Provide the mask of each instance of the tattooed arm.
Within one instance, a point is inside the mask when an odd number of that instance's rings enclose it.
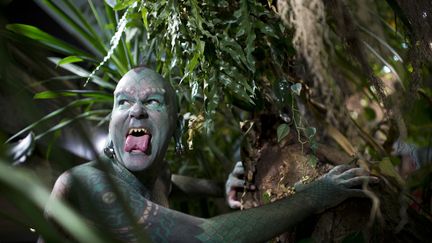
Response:
[[[338,166],[320,179],[310,184],[291,197],[261,207],[205,219],[195,217],[162,207],[150,201],[136,188],[132,187],[120,178],[113,176],[110,180],[105,173],[97,169],[83,167],[73,171],[72,187],[69,196],[74,198],[74,205],[88,218],[104,229],[110,232],[117,238],[127,242],[137,242],[134,226],[145,231],[154,242],[263,242],[285,231],[310,215],[336,205],[349,197],[356,196],[364,196],[360,189],[350,189],[351,187],[361,185],[364,181],[376,179],[365,175],[363,169],[344,166]],[[129,210],[124,210],[126,205]],[[115,187],[109,186],[115,183]]]

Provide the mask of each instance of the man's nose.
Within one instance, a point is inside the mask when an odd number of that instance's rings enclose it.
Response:
[[[130,117],[132,118],[139,119],[144,119],[148,117],[148,114],[146,110],[145,110],[143,106],[140,102],[136,102],[131,109],[130,113]]]

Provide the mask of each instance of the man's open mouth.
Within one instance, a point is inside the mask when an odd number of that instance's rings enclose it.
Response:
[[[127,152],[139,152],[146,153],[149,148],[151,136],[147,128],[130,128],[127,133],[124,147],[124,151]]]

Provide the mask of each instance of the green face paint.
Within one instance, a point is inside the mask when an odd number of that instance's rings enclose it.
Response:
[[[129,171],[141,171],[161,167],[170,138],[173,133],[176,119],[175,100],[175,94],[170,84],[166,81],[157,73],[147,68],[135,68],[124,75],[118,84],[114,93],[114,102],[111,119],[109,127],[109,136],[113,143],[117,160],[126,167]]]

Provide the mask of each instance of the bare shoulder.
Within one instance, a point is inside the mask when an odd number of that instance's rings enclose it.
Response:
[[[97,164],[95,161],[91,161],[74,167],[70,169],[67,171],[65,172],[70,174],[70,176],[79,176],[80,174],[89,172],[92,173],[100,171],[100,168],[99,170]]]
[[[59,198],[65,198],[68,193],[70,186],[70,172],[68,171],[66,171],[58,177],[55,183],[51,194],[56,197]]]
[[[92,172],[97,171],[97,169],[94,162],[87,162],[89,163],[82,164],[78,166],[76,166],[62,173],[57,179],[55,183],[51,194],[55,197],[60,198],[66,199],[73,185],[73,178],[79,176],[85,172]]]

